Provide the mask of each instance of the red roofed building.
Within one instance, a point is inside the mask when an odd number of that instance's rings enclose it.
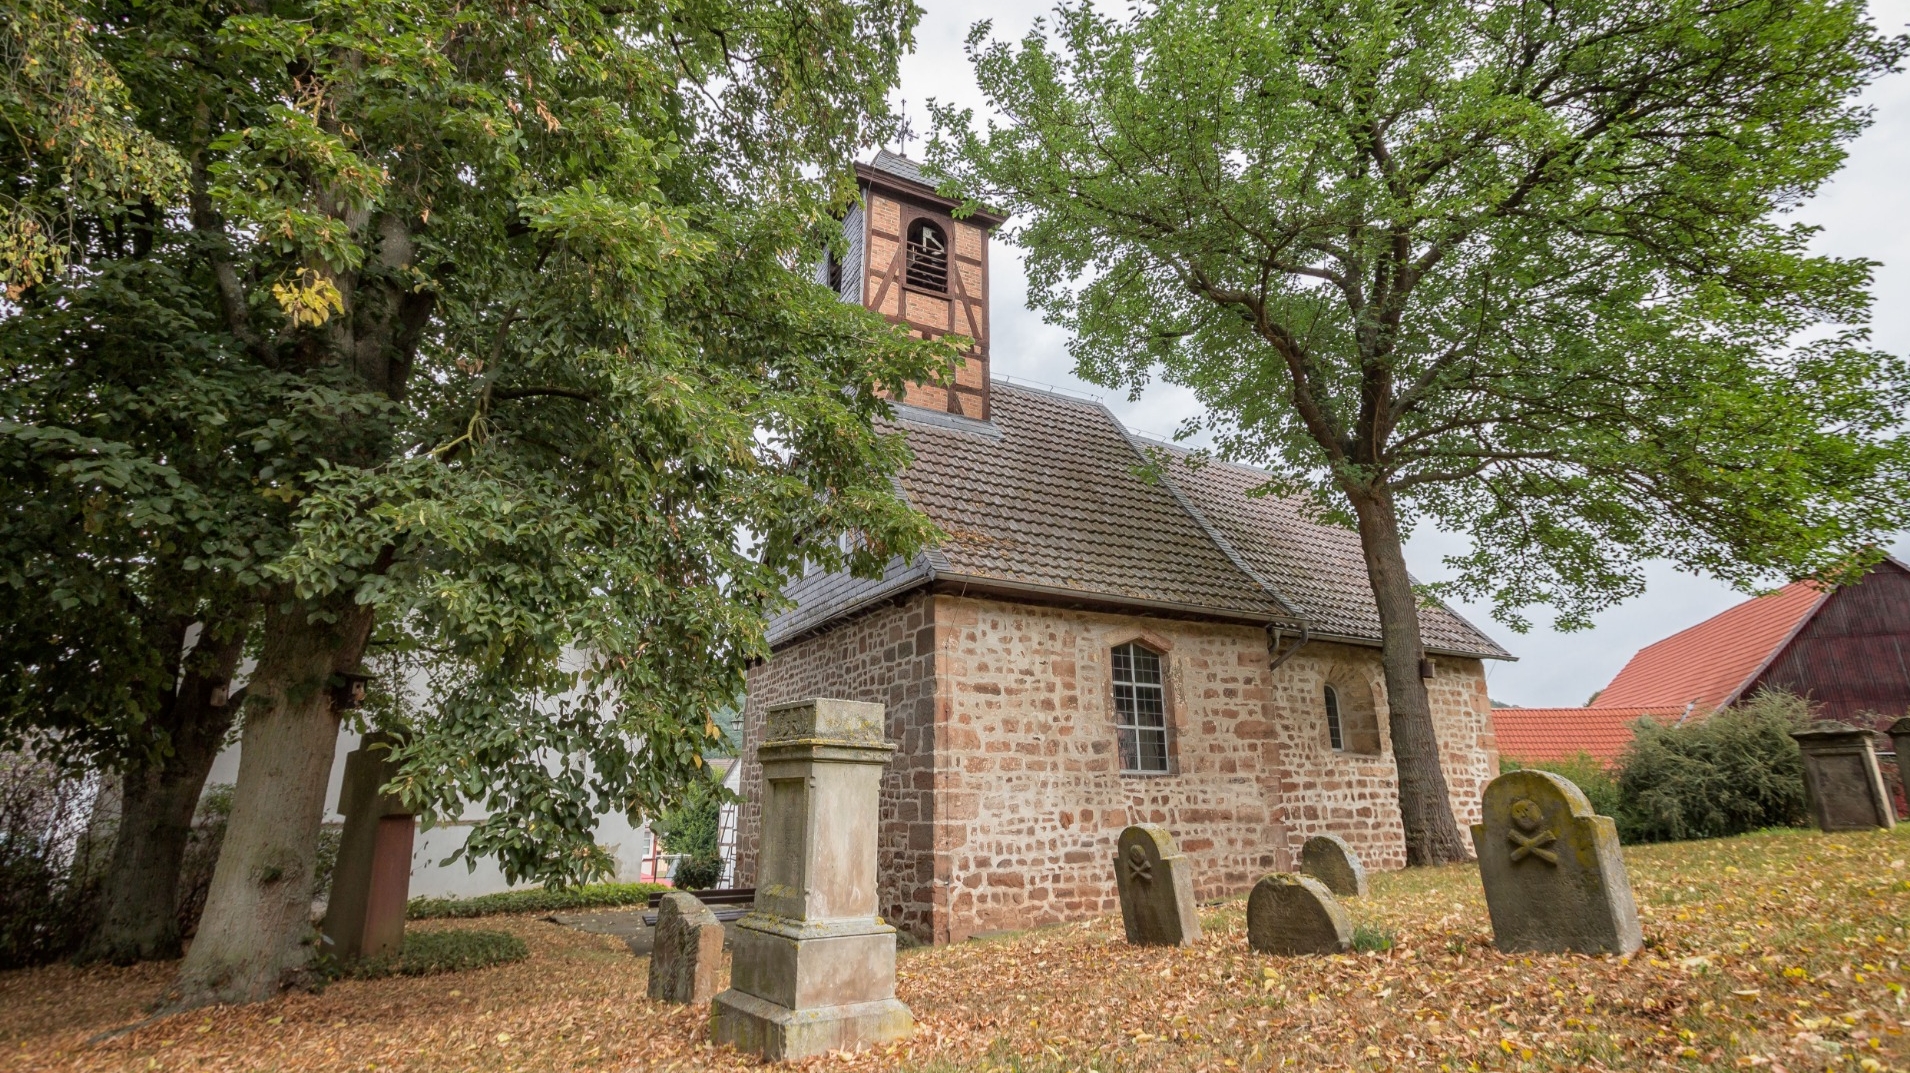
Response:
[[[1581,752],[1603,760],[1616,760],[1631,739],[1631,726],[1644,714],[1668,721],[1708,715],[1770,687],[1810,698],[1823,718],[1866,723],[1865,713],[1881,718],[1880,726],[1910,712],[1910,568],[1888,557],[1858,581],[1829,592],[1806,581],[1742,603],[1639,651],[1587,708],[1495,709],[1493,714],[1500,755],[1532,762],[1569,758]]]

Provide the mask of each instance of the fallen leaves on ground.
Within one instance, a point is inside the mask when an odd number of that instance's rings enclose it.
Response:
[[[1773,1073],[1910,1071],[1907,949],[1910,942],[1910,832],[1865,834],[1765,833],[1735,839],[1626,849],[1648,946],[1633,958],[1501,955],[1493,949],[1476,868],[1461,866],[1375,876],[1372,896],[1347,903],[1357,924],[1395,937],[1391,952],[1324,958],[1278,958],[1248,952],[1240,900],[1205,912],[1206,939],[1189,949],[1128,947],[1114,918],[902,954],[898,990],[920,1020],[916,1036],[899,1044],[799,1063],[799,1068],[1024,1071],[1446,1070],[1757,1069]],[[708,1044],[704,1010],[654,1004],[644,997],[648,961],[629,956],[621,942],[524,917],[481,921],[524,937],[533,957],[515,965],[434,977],[337,983],[321,994],[296,994],[256,1006],[199,1011],[155,1022],[96,1046],[87,1037],[136,1021],[169,979],[171,966],[78,970],[64,965],[0,975],[0,1067],[28,1070],[731,1070],[761,1063]]]

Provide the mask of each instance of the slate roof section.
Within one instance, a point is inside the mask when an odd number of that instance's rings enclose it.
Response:
[[[933,190],[937,184],[927,174],[918,162],[884,149],[879,149],[869,166],[875,169],[906,180],[925,186]]]
[[[1251,570],[1304,611],[1315,634],[1365,641],[1380,638],[1380,622],[1367,577],[1363,553],[1356,532],[1314,521],[1299,501],[1270,495],[1255,498],[1248,493],[1268,482],[1269,474],[1254,467],[1197,458],[1190,452],[1171,445],[1149,443],[1166,455],[1166,474],[1247,561]],[[1428,652],[1509,658],[1510,654],[1462,617],[1443,606],[1421,612],[1422,641]]]
[[[814,573],[788,590],[797,606],[771,621],[770,643],[778,645],[828,622],[933,580],[1236,620],[1298,626],[1296,604],[1316,633],[1376,644],[1378,625],[1355,535],[1306,520],[1292,505],[1243,495],[1266,476],[1245,467],[1212,463],[1197,470],[1172,464],[1151,475],[1144,450],[1104,406],[997,381],[993,384],[989,423],[897,405],[897,427],[906,433],[915,461],[898,479],[903,494],[947,533],[947,541],[911,563],[893,562],[880,580]],[[1509,659],[1502,648],[1443,607],[1422,617],[1429,651]]]
[[[1748,600],[1696,625],[1641,649],[1595,699],[1597,708],[1648,705],[1682,708],[1695,702],[1695,711],[1707,713],[1738,701],[1740,695],[1819,609],[1829,595],[1809,581],[1801,581],[1769,594]]]
[[[1683,713],[1681,707],[1670,710],[1647,707],[1585,708],[1495,708],[1490,712],[1500,757],[1531,763],[1570,760],[1582,752],[1608,764],[1617,760],[1634,737],[1633,727],[1640,718],[1650,716],[1666,723],[1675,723]]]

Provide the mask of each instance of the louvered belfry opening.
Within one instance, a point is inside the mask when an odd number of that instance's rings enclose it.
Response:
[[[909,229],[907,244],[906,279],[911,287],[945,293],[948,288],[948,254],[946,238],[940,228],[926,220],[916,220]]]

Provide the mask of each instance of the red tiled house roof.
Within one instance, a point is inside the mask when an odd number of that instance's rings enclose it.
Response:
[[[1593,708],[1497,708],[1491,712],[1499,753],[1504,758],[1531,763],[1568,760],[1582,753],[1608,764],[1618,759],[1633,738],[1633,726],[1639,718],[1650,716],[1673,721],[1682,711],[1643,707]]]
[[[1734,704],[1829,596],[1814,584],[1805,580],[1735,606],[1707,620],[1640,650],[1594,700],[1595,707],[1664,706],[1682,710],[1689,704],[1695,713],[1705,713]]]

